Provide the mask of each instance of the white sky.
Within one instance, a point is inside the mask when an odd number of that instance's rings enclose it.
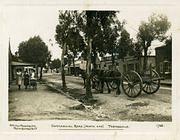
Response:
[[[13,53],[18,50],[18,46],[20,42],[27,40],[31,37],[36,36],[34,35],[39,35],[46,44],[47,44],[52,55],[52,59],[56,58],[60,58],[61,54],[61,50],[55,42],[54,38],[56,25],[58,24],[58,8],[54,6],[7,6],[3,11],[3,19],[4,27],[3,25],[4,33],[4,38],[8,46],[8,40],[10,36],[12,54]],[[160,7],[162,8],[156,7],[144,7],[140,6],[142,7],[125,7],[119,8],[120,12],[118,16],[120,20],[125,19],[127,23],[125,27],[126,27],[132,38],[135,38],[138,28],[142,20],[147,20],[148,18],[153,12],[166,14],[171,22],[173,21],[175,14],[170,10],[166,7]],[[154,46],[160,46],[161,44],[157,42],[151,45]],[[50,39],[52,39],[53,45],[53,46],[50,45],[49,40]],[[151,53],[154,54],[154,52]]]

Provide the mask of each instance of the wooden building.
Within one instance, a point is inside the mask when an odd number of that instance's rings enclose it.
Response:
[[[134,70],[140,73],[142,71],[143,65],[143,61],[144,57],[142,56],[139,58],[132,56],[127,56],[125,57],[123,58],[125,59],[117,59],[119,58],[115,57],[115,67],[122,73],[127,72],[129,70]],[[110,70],[114,69],[113,68],[112,63],[111,56],[107,57],[102,58],[100,66],[101,69]],[[155,67],[155,56],[148,56],[148,60],[147,65],[148,67],[151,63],[152,67]]]
[[[166,45],[164,46],[158,47],[155,49],[156,55],[156,68],[158,73],[162,76],[166,78],[171,78],[172,72],[172,47],[170,45]]]

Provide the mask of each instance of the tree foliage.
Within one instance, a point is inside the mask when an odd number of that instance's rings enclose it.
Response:
[[[117,18],[117,11],[86,11],[87,22],[86,31],[86,36],[88,36],[93,39],[92,44],[92,60],[93,68],[96,69],[96,63],[97,54],[98,54],[102,57],[106,55],[107,54],[111,54],[112,58],[112,62],[114,65],[114,54],[116,53],[116,49],[118,41],[118,39],[122,29],[123,29],[124,22],[121,23]]]
[[[172,47],[172,35],[171,35],[168,37],[167,38],[165,41],[166,46],[170,47],[171,49]]]
[[[61,72],[63,87],[63,89],[66,89],[65,73],[64,68],[65,65],[64,60],[64,56],[67,55],[68,51],[69,50],[73,52],[74,57],[76,57],[77,53],[77,48],[78,50],[77,43],[81,40],[77,37],[81,37],[79,36],[81,25],[82,27],[82,19],[80,14],[76,11],[59,11],[59,22],[57,26],[56,27],[56,31],[55,38],[57,42],[60,46],[62,48],[61,65],[62,67]]]
[[[60,11],[59,16],[59,23],[56,27],[56,33],[55,38],[56,40],[59,44],[62,49],[66,49],[66,50],[64,54],[65,56],[66,54],[68,59],[70,55],[73,61],[77,56],[77,54],[81,54],[82,57],[87,61],[86,74],[86,93],[88,98],[92,97],[91,88],[90,75],[91,77],[91,62],[94,66],[94,70],[96,67],[96,59],[98,54],[103,55],[107,54],[108,53],[112,55],[112,59],[114,59],[114,54],[118,52],[116,50],[118,45],[126,47],[122,45],[126,45],[131,41],[129,41],[129,37],[127,31],[122,33],[121,32],[123,28],[124,23],[119,21],[116,16],[117,11],[84,11],[80,12],[74,11]],[[124,38],[122,39],[129,42],[127,43],[125,44],[118,42],[118,38],[121,33]],[[118,53],[120,53],[120,49],[119,51]],[[62,71],[63,73],[63,68]]]
[[[82,15],[76,11],[59,11],[59,23],[56,27],[56,33],[55,38],[58,43],[58,45],[59,43],[61,48],[63,43],[64,45],[65,43],[70,46],[74,44],[77,44],[79,40],[78,38],[80,37],[79,32],[80,32],[80,28],[82,28],[83,24]]]
[[[122,29],[121,33],[120,34],[120,39],[119,37],[117,48],[118,58],[122,58],[121,59],[125,57],[127,54],[131,55],[135,55],[133,49],[134,49],[133,47],[133,43],[131,37],[130,39],[130,34],[126,31],[128,30]]]
[[[167,16],[162,14],[153,14],[148,18],[148,22],[144,22],[144,20],[139,27],[139,33],[137,35],[138,42],[140,43],[143,49],[144,53],[144,60],[143,69],[145,70],[147,66],[146,67],[147,61],[147,53],[148,49],[151,45],[152,41],[156,40],[163,41],[166,37],[165,35],[168,30],[169,29],[171,25],[169,21],[168,20]]]
[[[53,59],[55,60],[51,61],[51,66],[50,64],[51,69],[56,69],[56,70],[60,68],[61,66],[61,61],[58,59]]]
[[[47,46],[42,40],[39,36],[35,36],[31,38],[27,41],[24,41],[20,43],[18,49],[19,57],[23,62],[27,62],[37,64],[40,68],[41,66],[41,70],[43,68],[49,59],[50,55],[50,51],[49,53],[48,48]],[[41,71],[40,80],[42,77],[42,70]]]
[[[18,49],[20,60],[21,58],[24,62],[28,62],[38,64],[40,66],[44,66],[46,63],[48,59],[48,57],[50,54],[48,50],[48,47],[47,46],[42,40],[39,36],[35,36],[35,37],[29,39],[28,41],[24,41],[19,44],[19,51]]]

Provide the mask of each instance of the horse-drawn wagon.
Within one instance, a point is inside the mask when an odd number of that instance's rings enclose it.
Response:
[[[117,89],[117,94],[120,94],[120,85],[127,96],[132,97],[134,98],[139,96],[141,93],[143,91],[148,94],[152,94],[156,92],[157,92],[160,87],[160,80],[162,79],[156,71],[150,66],[147,71],[137,72],[133,70],[128,70],[127,72],[123,73],[122,73],[117,70],[105,70],[97,70],[92,73],[92,79],[93,87],[97,90],[103,92],[104,84],[105,82],[108,88],[108,92],[110,92],[110,88],[115,89]]]

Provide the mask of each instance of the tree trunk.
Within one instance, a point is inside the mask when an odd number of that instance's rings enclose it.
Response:
[[[70,66],[71,66],[71,57],[68,57],[68,75],[72,74]]]
[[[68,62],[68,75],[72,74],[71,73],[70,67],[71,63]],[[69,61],[69,60],[68,59],[68,61]]]
[[[147,54],[148,48],[146,46],[144,49],[144,53],[143,66],[143,71],[146,71],[147,67]]]
[[[40,67],[36,66],[36,78],[39,79],[39,70],[38,72],[39,69],[38,68]]]
[[[91,59],[92,45],[92,39],[88,39],[88,44],[87,48],[88,46],[87,56],[88,60],[87,58],[86,73],[87,71],[86,78],[86,97],[89,98],[87,99],[92,98],[91,85]]]
[[[67,88],[65,78],[64,64],[64,57],[65,47],[65,43],[62,48],[61,62],[61,74],[62,84],[63,90],[66,90]]]
[[[76,76],[76,70],[75,63],[75,59],[74,61],[75,58],[73,56],[73,66],[74,72],[74,76]]]
[[[96,60],[97,58],[97,54],[96,49],[93,49],[93,55],[92,59],[93,69],[96,70],[97,68]]]
[[[42,80],[42,73],[43,67],[41,65],[40,70],[40,78],[38,79]]]
[[[113,52],[112,52],[111,56],[112,62],[112,68],[114,71],[115,65],[115,60]]]

